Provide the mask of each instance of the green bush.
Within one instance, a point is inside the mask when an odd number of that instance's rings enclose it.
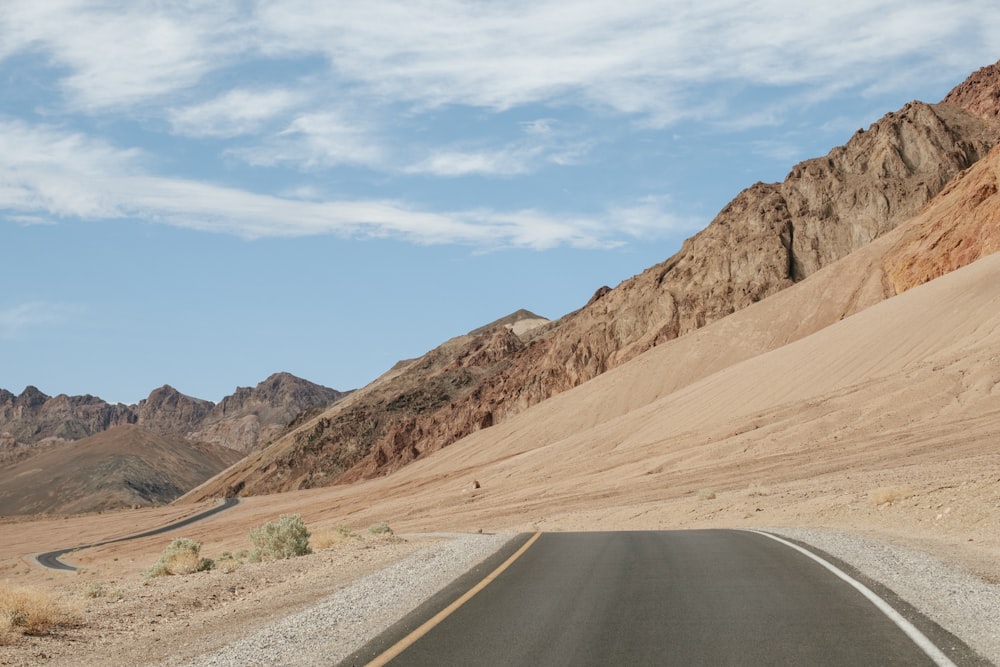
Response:
[[[201,543],[187,538],[175,538],[163,551],[158,562],[153,566],[145,571],[146,578],[152,578],[160,576],[191,573],[210,570],[214,568],[214,560],[200,557]]]
[[[250,531],[250,540],[254,547],[249,559],[253,562],[284,559],[313,553],[308,543],[310,535],[300,514],[280,515],[278,522],[271,522]]]
[[[375,535],[393,535],[393,532],[391,528],[385,521],[379,523],[371,525],[368,529],[368,533]]]

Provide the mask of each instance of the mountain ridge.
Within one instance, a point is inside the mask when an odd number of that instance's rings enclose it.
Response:
[[[26,450],[35,445],[78,440],[118,426],[137,425],[157,434],[210,442],[244,452],[275,436],[302,411],[321,406],[326,407],[343,398],[347,393],[318,385],[282,371],[270,376],[254,387],[237,387],[233,394],[222,399],[219,404],[185,395],[167,384],[151,391],[148,397],[132,405],[108,403],[93,395],[71,396],[64,394],[49,396],[30,384],[18,395],[0,388],[0,447],[8,450],[19,449]]]
[[[674,256],[611,289],[601,287],[586,306],[521,338],[499,331],[465,340],[464,345],[489,352],[474,374],[458,378],[454,372],[475,355],[451,341],[364,390],[211,481],[190,497],[272,492],[350,482],[387,473],[606,372],[663,343],[680,338],[784,290],[867,245],[916,215],[958,175],[978,162],[1000,142],[1000,124],[955,104],[912,102],[853,135],[845,145],[794,166],[783,183],[753,185],[736,196],[705,229],[686,241]],[[869,299],[885,299],[893,289],[887,278],[869,289]],[[990,98],[980,87],[978,98]]]

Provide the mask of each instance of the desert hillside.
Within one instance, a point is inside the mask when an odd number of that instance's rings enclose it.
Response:
[[[81,513],[168,503],[239,459],[241,455],[230,448],[191,442],[179,437],[161,436],[135,425],[116,426],[80,440],[48,448],[21,462],[0,469],[0,515],[16,515],[46,513]]]
[[[738,195],[703,231],[687,241],[676,255],[612,289],[602,287],[583,308],[556,321],[518,335],[509,327],[482,328],[459,344],[454,340],[385,376],[202,487],[191,498],[267,493],[349,482],[390,472],[479,430],[500,423],[527,408],[612,369],[650,349],[693,332],[778,293],[872,243],[917,214],[958,175],[985,156],[1000,138],[1000,126],[989,109],[996,105],[996,65],[976,73],[939,104],[912,103],[886,116],[825,156],[795,165],[783,183],[758,183]],[[905,259],[904,253],[921,253],[919,245],[898,252],[891,277],[868,292],[866,306],[905,287],[966,263],[990,246],[988,242],[977,251],[953,254],[933,268]],[[791,317],[812,323],[794,330],[813,331],[835,320],[812,320],[808,309]],[[774,336],[785,342],[797,334],[778,330]],[[985,189],[970,198],[989,198]],[[960,237],[970,230],[949,232]]]

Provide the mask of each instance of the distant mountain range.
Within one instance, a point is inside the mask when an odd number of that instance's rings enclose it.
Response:
[[[217,404],[185,395],[170,386],[159,387],[136,405],[110,404],[95,396],[48,396],[30,385],[18,396],[0,388],[0,514],[89,511],[168,502],[282,433],[299,416],[327,408],[348,394],[303,380],[287,373],[276,373],[254,387],[241,387]]]
[[[302,412],[312,408],[327,407],[344,397],[346,393],[318,385],[286,373],[276,373],[254,387],[241,387],[218,403],[188,396],[167,385],[154,390],[136,405],[110,404],[95,396],[48,396],[30,385],[19,396],[0,388],[0,445],[9,450],[18,445],[35,445],[77,440],[119,426],[133,424],[159,435],[184,437],[190,440],[212,443],[245,452],[270,439]]]

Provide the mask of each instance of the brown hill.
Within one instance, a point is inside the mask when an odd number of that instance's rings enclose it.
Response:
[[[612,289],[602,288],[583,309],[519,337],[506,330],[482,332],[459,344],[451,342],[385,377],[206,485],[193,497],[272,492],[352,481],[388,472],[621,365],[653,347],[688,334],[777,293],[859,249],[911,218],[955,176],[976,162],[1000,141],[1000,125],[951,103],[932,105],[916,102],[886,116],[825,156],[796,165],[782,184],[757,184],[744,191],[673,257]],[[808,333],[831,323],[795,313],[807,324],[794,330]],[[869,294],[877,301],[893,291],[881,284]],[[791,334],[778,334],[786,343]]]
[[[113,428],[74,442],[48,448],[26,460],[0,470],[0,515],[47,513],[79,513],[167,503],[239,459],[240,454],[228,448],[192,443],[180,438],[157,435],[134,424]]]

